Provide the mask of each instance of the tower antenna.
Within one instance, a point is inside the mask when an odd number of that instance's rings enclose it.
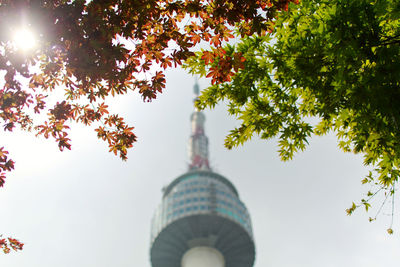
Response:
[[[195,108],[194,112],[191,115],[191,135],[189,139],[188,148],[188,152],[190,160],[190,169],[203,169],[210,170],[208,156],[208,139],[206,135],[204,130],[205,116],[202,112]],[[194,101],[197,100],[200,93],[200,90],[197,78],[196,76],[195,83],[193,89],[195,96]]]

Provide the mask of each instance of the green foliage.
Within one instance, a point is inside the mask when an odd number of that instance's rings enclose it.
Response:
[[[337,136],[339,147],[346,152],[362,153],[364,157],[364,164],[371,167],[371,172],[362,182],[378,186],[386,191],[394,191],[395,182],[399,179],[400,155],[400,51],[400,2],[392,0],[304,0],[298,5],[290,4],[287,12],[281,12],[276,22],[274,32],[242,38],[237,44],[224,48],[227,52],[224,57],[232,57],[239,52],[244,58],[243,65],[232,69],[233,74],[230,81],[220,82],[216,81],[202,93],[197,104],[199,108],[211,107],[222,101],[227,101],[230,114],[236,116],[242,123],[228,135],[225,144],[229,148],[242,144],[256,134],[263,139],[279,138],[279,153],[282,160],[291,159],[295,152],[304,150],[311,135],[323,135],[332,130]],[[218,62],[204,62],[204,52],[199,52],[187,62],[187,66],[194,73],[210,76],[210,69],[215,68]],[[346,211],[350,214],[361,205],[368,211],[370,204],[365,200],[360,205],[354,205]],[[316,119],[318,123],[310,123]]]
[[[212,62],[217,61],[225,54],[221,46],[233,37],[232,28],[236,25],[242,36],[263,32],[271,27],[271,22],[279,10],[286,9],[291,0],[231,0],[226,1],[214,0],[148,0],[144,1],[100,0],[34,0],[0,0],[0,125],[7,131],[12,131],[17,127],[56,140],[60,150],[71,149],[69,134],[69,125],[73,122],[96,126],[97,137],[108,143],[110,151],[126,160],[128,151],[138,139],[131,128],[119,114],[109,114],[107,103],[111,97],[126,94],[134,89],[141,95],[144,101],[150,101],[164,90],[166,81],[164,71],[168,68],[176,67],[193,54],[198,43],[209,44],[213,52],[204,58]],[[214,72],[216,81],[224,81],[230,74],[230,67],[243,62],[243,57],[237,55],[229,60],[221,61],[220,68]],[[8,156],[8,152],[0,145],[0,187],[4,185],[6,174],[14,168],[14,163]],[[11,248],[15,250],[22,249],[22,243],[12,238],[0,239],[0,249],[7,253]],[[35,113],[43,114],[44,121],[39,121]],[[33,45],[27,39],[33,39],[37,45]]]

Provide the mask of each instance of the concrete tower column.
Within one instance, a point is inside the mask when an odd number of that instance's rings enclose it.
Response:
[[[217,250],[211,247],[201,246],[189,249],[182,257],[181,267],[225,267],[225,261],[223,255]]]

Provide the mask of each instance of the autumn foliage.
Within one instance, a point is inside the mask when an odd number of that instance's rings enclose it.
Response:
[[[2,28],[0,36],[0,68],[3,81],[0,91],[0,118],[4,131],[12,131],[17,127],[30,131],[34,131],[37,135],[55,139],[60,150],[71,149],[71,144],[68,135],[70,122],[76,122],[91,125],[96,122],[96,131],[99,138],[107,142],[111,151],[123,159],[127,159],[127,151],[137,139],[132,126],[127,125],[119,114],[110,114],[106,103],[107,97],[125,94],[130,91],[134,90],[140,93],[144,101],[152,101],[165,87],[165,69],[180,65],[197,50],[196,45],[202,42],[209,44],[210,50],[204,53],[204,60],[208,62],[220,61],[219,68],[211,69],[207,76],[212,78],[213,82],[229,81],[233,73],[231,69],[241,68],[244,58],[239,54],[227,58],[221,45],[234,37],[234,30],[242,36],[265,32],[271,27],[271,21],[279,10],[286,9],[290,0],[261,0],[257,1],[247,0],[205,0],[189,0],[181,1],[159,0],[133,1],[110,0],[106,1],[87,1],[83,0],[69,1],[60,0],[50,1],[13,1],[1,0],[0,5],[0,24]],[[23,52],[13,43],[12,35],[20,26],[29,27],[35,34],[37,43],[33,50]],[[0,186],[4,185],[5,173],[13,168],[13,161],[7,158],[7,151],[0,150]],[[46,114],[46,119],[37,122],[32,114]],[[52,102],[48,100],[50,96],[58,100]]]
[[[127,159],[127,151],[137,139],[132,126],[126,124],[123,118],[117,114],[110,114],[107,103],[108,98],[134,91],[138,92],[145,101],[153,101],[165,88],[165,70],[180,65],[198,50],[198,44],[208,44],[209,50],[204,52],[204,60],[208,62],[220,62],[219,67],[211,70],[207,75],[214,82],[229,81],[235,70],[242,68],[244,59],[240,53],[227,58],[222,45],[237,35],[245,36],[268,31],[271,27],[271,21],[280,10],[285,10],[291,0],[144,0],[133,1],[113,0],[71,0],[0,0],[0,75],[2,79],[0,86],[0,121],[4,131],[13,131],[16,127],[56,141],[60,150],[71,149],[71,141],[68,136],[71,122],[94,126],[98,137],[108,143],[109,150],[123,159]],[[34,32],[36,44],[32,49],[24,51],[14,43],[13,36],[21,26]],[[2,147],[0,151],[0,187],[4,185],[6,174],[14,168],[14,163],[8,156],[8,152]],[[8,239],[9,245],[3,239],[1,245],[4,251],[23,248],[15,239]]]
[[[8,254],[12,248],[15,251],[22,250],[24,245],[24,244],[20,242],[16,239],[10,238],[2,238],[0,234],[0,249],[2,249],[5,254]]]

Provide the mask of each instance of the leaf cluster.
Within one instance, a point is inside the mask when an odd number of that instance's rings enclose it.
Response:
[[[270,27],[270,22],[280,10],[285,8],[291,0],[231,0],[227,1],[215,0],[151,0],[147,1],[97,0],[18,1],[0,0],[0,74],[3,79],[0,90],[0,121],[5,131],[11,131],[17,127],[31,131],[46,138],[53,138],[58,144],[60,150],[70,149],[71,145],[68,133],[70,121],[88,125],[97,124],[96,131],[99,138],[107,142],[111,151],[123,159],[127,159],[127,151],[137,139],[132,126],[127,125],[119,114],[109,114],[107,102],[108,98],[135,90],[141,95],[144,101],[151,101],[165,89],[165,69],[175,67],[194,54],[197,43],[206,42],[216,51],[222,52],[222,44],[233,38],[232,29],[236,25],[243,36],[264,31]],[[13,43],[12,35],[21,26],[25,26],[35,32],[37,45],[33,50],[24,52]],[[45,115],[46,119],[40,123],[32,118],[35,113]],[[56,99],[53,104],[49,98]],[[2,171],[3,182],[5,177]],[[229,65],[222,67],[228,69]]]
[[[6,254],[8,254],[12,248],[15,251],[22,250],[24,245],[24,244],[19,241],[16,239],[10,237],[6,238],[2,238],[1,234],[0,237],[0,249]]]
[[[275,22],[273,31],[264,35],[259,34],[242,38],[236,45],[224,47],[227,52],[216,62],[209,61],[204,51],[188,61],[188,66],[192,72],[212,78],[213,85],[203,92],[197,104],[199,108],[211,107],[222,101],[228,101],[229,112],[241,121],[241,125],[230,133],[226,139],[226,147],[231,148],[248,140],[255,134],[264,139],[278,137],[280,157],[284,160],[290,159],[296,151],[300,151],[305,148],[311,135],[322,135],[332,131],[336,133],[339,147],[346,152],[362,153],[364,157],[364,164],[371,167],[371,173],[362,182],[377,185],[390,192],[399,178],[400,156],[400,114],[399,110],[400,102],[400,7],[399,1],[353,0],[302,0],[299,5],[290,4],[287,11],[281,12]],[[220,61],[228,60],[238,54],[244,57],[237,71],[232,66],[231,71],[224,70],[230,78],[222,81],[214,73]],[[362,205],[368,210],[370,204],[363,201]],[[358,206],[354,204],[350,213]]]

